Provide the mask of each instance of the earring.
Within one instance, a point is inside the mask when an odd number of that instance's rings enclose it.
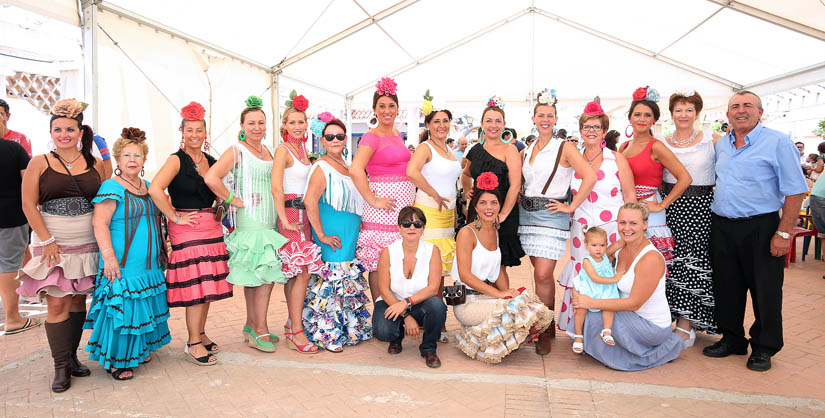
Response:
[[[480,231],[482,227],[482,224],[479,218],[477,218],[475,224],[472,226],[478,231]]]
[[[245,141],[246,139],[246,137],[245,130],[241,130],[241,132],[239,136],[239,140],[241,141]]]
[[[601,148],[605,148],[606,146],[606,140],[603,139],[601,142]]]
[[[114,170],[114,174],[117,176],[120,176],[122,172],[122,171],[119,167],[119,166]]]
[[[210,150],[210,144],[205,138],[204,141],[203,150],[207,152]]]
[[[514,139],[514,137],[513,133],[509,130],[504,130],[502,133],[502,137],[503,137],[505,132],[510,134],[510,139],[506,141],[502,139],[501,142],[507,144],[511,143]]]
[[[266,139],[266,132],[264,132],[264,134],[262,138],[262,139]]]
[[[346,146],[345,146],[342,151],[342,155],[345,159],[348,155],[348,150]]]
[[[302,139],[303,142],[306,143],[308,139],[308,134],[305,133],[304,137]]]
[[[378,122],[377,114],[376,116],[374,113],[373,111],[367,121],[367,126],[371,129],[373,129],[377,127],[379,123]]]
[[[626,127],[625,134],[627,138],[631,138],[633,136],[632,132],[632,125],[629,125]],[[628,128],[630,128],[632,133],[628,134]]]
[[[479,129],[480,133],[480,137],[479,142],[482,146],[484,143],[486,138],[486,134],[485,134],[483,129]]]
[[[185,142],[183,138],[182,138],[180,142],[180,149],[184,149],[185,145]]]
[[[141,169],[140,173],[140,177],[144,177],[145,173],[145,170],[143,169]]]
[[[326,155],[326,149],[322,146],[319,152],[319,156],[323,156]]]

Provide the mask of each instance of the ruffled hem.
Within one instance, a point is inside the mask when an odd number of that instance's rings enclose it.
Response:
[[[305,333],[310,341],[322,348],[338,348],[344,345],[353,345],[372,338],[371,315],[367,307],[369,300],[366,294],[367,281],[363,274],[365,270],[361,262],[356,259],[351,262],[327,263],[324,273],[312,276],[308,287],[302,316]]]
[[[321,249],[318,245],[307,241],[300,243],[292,241],[282,247],[278,252],[280,258],[282,263],[282,272],[286,278],[292,278],[301,273],[302,267],[306,267],[309,274],[321,274],[325,268],[325,264],[321,258]]]
[[[356,256],[365,268],[368,273],[376,270],[379,257],[382,250],[401,238],[400,232],[391,232],[371,230],[362,230],[358,238],[357,245]]]
[[[51,274],[55,269],[60,268],[62,271],[61,275],[65,278],[71,280],[96,276],[99,268],[99,254],[95,244],[95,251],[91,252],[72,254],[60,253],[60,263],[50,267],[45,262],[41,263],[42,257],[38,255],[34,257],[20,270],[27,276],[41,281]]]
[[[532,331],[537,333],[542,332],[550,326],[554,313],[534,295],[530,295],[525,289],[518,297],[510,299],[497,299],[495,307],[489,317],[479,325],[462,327],[456,337],[456,346],[469,357],[487,363],[498,363],[509,354],[517,349],[525,341]]]
[[[508,267],[518,266],[521,265],[521,258],[526,255],[517,236],[514,233],[512,237],[507,237],[500,235],[499,247],[500,247],[502,257],[501,261],[501,265]]]
[[[442,269],[442,275],[449,275],[452,270],[452,266],[455,254],[456,244],[454,238],[441,238],[426,240],[438,247],[441,255]]]
[[[236,229],[225,240],[230,256],[228,263],[229,273],[227,280],[231,284],[249,287],[255,287],[276,282],[282,284],[287,281],[281,269],[281,260],[278,255],[278,249],[288,242],[286,238],[272,229],[253,230],[242,230]]]
[[[166,277],[166,291],[167,301],[170,307],[191,306],[207,302],[212,302],[227,298],[232,296],[233,286],[226,281],[229,271],[227,262],[229,256],[222,241],[218,244],[198,245],[176,250],[171,253]]]
[[[168,325],[169,311],[166,300],[166,286],[162,270],[152,270],[144,274],[130,276],[125,271],[120,279],[110,281],[101,275],[98,280],[84,328],[93,330],[86,348],[90,359],[99,363],[105,368],[117,368],[134,367],[141,363],[150,351],[154,351],[171,341]]]
[[[538,257],[553,260],[559,260],[567,249],[566,237],[564,238],[555,234],[548,234],[540,233],[526,232],[520,234],[520,240],[522,248],[527,256]]]
[[[670,264],[674,257],[675,242],[669,227],[662,225],[660,226],[648,226],[645,236],[664,257],[666,264],[670,265]]]
[[[73,279],[69,279],[64,276],[62,268],[53,268],[48,275],[43,279],[38,279],[31,277],[24,277],[21,286],[17,289],[17,293],[21,296],[27,299],[32,300],[44,301],[47,295],[55,297],[63,297],[69,295],[86,295],[91,294],[94,289],[95,275]]]

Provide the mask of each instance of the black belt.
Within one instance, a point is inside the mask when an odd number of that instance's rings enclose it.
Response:
[[[47,201],[40,205],[42,212],[53,215],[64,216],[78,216],[87,214],[93,212],[94,208],[90,201],[84,197],[69,197],[67,198],[59,198]]]
[[[772,212],[745,217],[731,218],[723,216],[713,213],[713,216],[723,219],[727,221],[735,222],[739,222],[758,219],[769,216],[778,217],[778,212]]]
[[[292,208],[296,209],[305,210],[306,208],[304,204],[302,196],[301,196],[286,200],[285,201],[285,208]]]
[[[547,210],[546,205],[553,201],[553,200],[561,202],[565,201],[566,197],[556,199],[538,196],[539,197],[531,197],[522,195],[520,201],[521,207],[525,210],[529,212]]]
[[[682,195],[690,197],[705,196],[713,193],[715,185],[689,185]],[[670,194],[675,184],[663,182],[661,187],[664,194]]]

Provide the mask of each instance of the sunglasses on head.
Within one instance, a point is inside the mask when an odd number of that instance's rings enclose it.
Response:
[[[419,221],[401,221],[400,225],[405,228],[409,228],[412,226],[416,228],[416,229],[420,229],[424,227],[426,223]]]
[[[323,136],[326,141],[330,142],[334,140],[343,141],[345,141],[347,137],[346,134],[327,134]]]

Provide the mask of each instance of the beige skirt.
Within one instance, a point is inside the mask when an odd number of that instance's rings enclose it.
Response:
[[[527,339],[530,334],[545,331],[555,314],[535,296],[530,294],[525,290],[517,297],[510,299],[501,299],[483,295],[467,295],[465,303],[454,307],[454,313],[462,327],[456,337],[456,346],[471,358],[488,363],[499,363],[506,356],[517,349]]]

